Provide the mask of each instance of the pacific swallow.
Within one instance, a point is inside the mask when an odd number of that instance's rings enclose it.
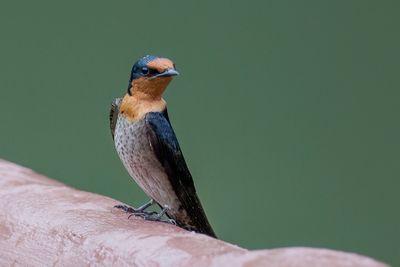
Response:
[[[163,214],[172,222],[185,229],[216,237],[215,233],[209,223],[196,192],[193,180],[182,153],[168,116],[166,103],[162,96],[168,85],[178,73],[173,62],[169,59],[153,56],[145,56],[137,61],[132,67],[127,94],[122,98],[115,99],[111,106],[110,117],[110,126],[116,149],[120,159],[130,175],[147,195],[151,198],[150,202],[137,209],[122,205],[117,205],[116,207],[149,220],[162,220]],[[159,214],[144,211],[155,202],[160,206],[161,210]]]

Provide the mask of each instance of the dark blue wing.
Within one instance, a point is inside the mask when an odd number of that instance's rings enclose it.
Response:
[[[170,124],[168,117],[167,110],[163,112],[152,112],[147,114],[145,119],[147,124],[149,140],[158,159],[166,172],[174,190],[183,208],[189,216],[191,221],[190,225],[185,227],[183,223],[179,222],[179,218],[173,218],[183,227],[215,237],[215,235],[207,219],[200,202],[197,196],[192,177],[188,169],[178,142],[174,132]]]

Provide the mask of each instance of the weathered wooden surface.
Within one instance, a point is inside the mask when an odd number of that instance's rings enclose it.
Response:
[[[386,265],[364,256],[324,249],[304,248],[285,248],[266,250],[251,251],[202,235],[188,232],[177,227],[161,223],[148,222],[138,218],[127,219],[127,215],[122,212],[112,212],[112,208],[118,201],[95,194],[76,190],[35,173],[30,170],[5,161],[0,161],[0,266],[200,266],[288,266],[293,267],[302,266],[306,267],[321,266],[345,266],[382,267]]]

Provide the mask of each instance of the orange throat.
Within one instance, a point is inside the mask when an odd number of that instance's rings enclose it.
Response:
[[[130,121],[138,121],[142,119],[147,113],[152,112],[160,112],[164,111],[166,107],[166,103],[164,99],[162,99],[162,95],[172,78],[166,77],[152,80],[145,78],[140,78],[133,81],[130,90],[131,94],[126,94],[123,99],[120,108],[120,113],[127,117]]]
[[[164,99],[160,98],[159,100],[148,100],[147,98],[143,98],[134,94],[132,95],[126,94],[123,99],[120,108],[120,113],[127,117],[130,121],[138,121],[142,119],[147,113],[152,112],[160,112],[164,111],[166,107],[166,103]]]

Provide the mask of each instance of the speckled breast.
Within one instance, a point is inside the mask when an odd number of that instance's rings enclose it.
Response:
[[[176,195],[162,166],[155,155],[150,144],[147,134],[147,127],[145,123],[145,118],[136,122],[131,122],[124,116],[120,114],[115,129],[115,143],[116,149],[121,160],[128,172],[142,189],[149,196],[162,206],[175,209],[178,202]]]

